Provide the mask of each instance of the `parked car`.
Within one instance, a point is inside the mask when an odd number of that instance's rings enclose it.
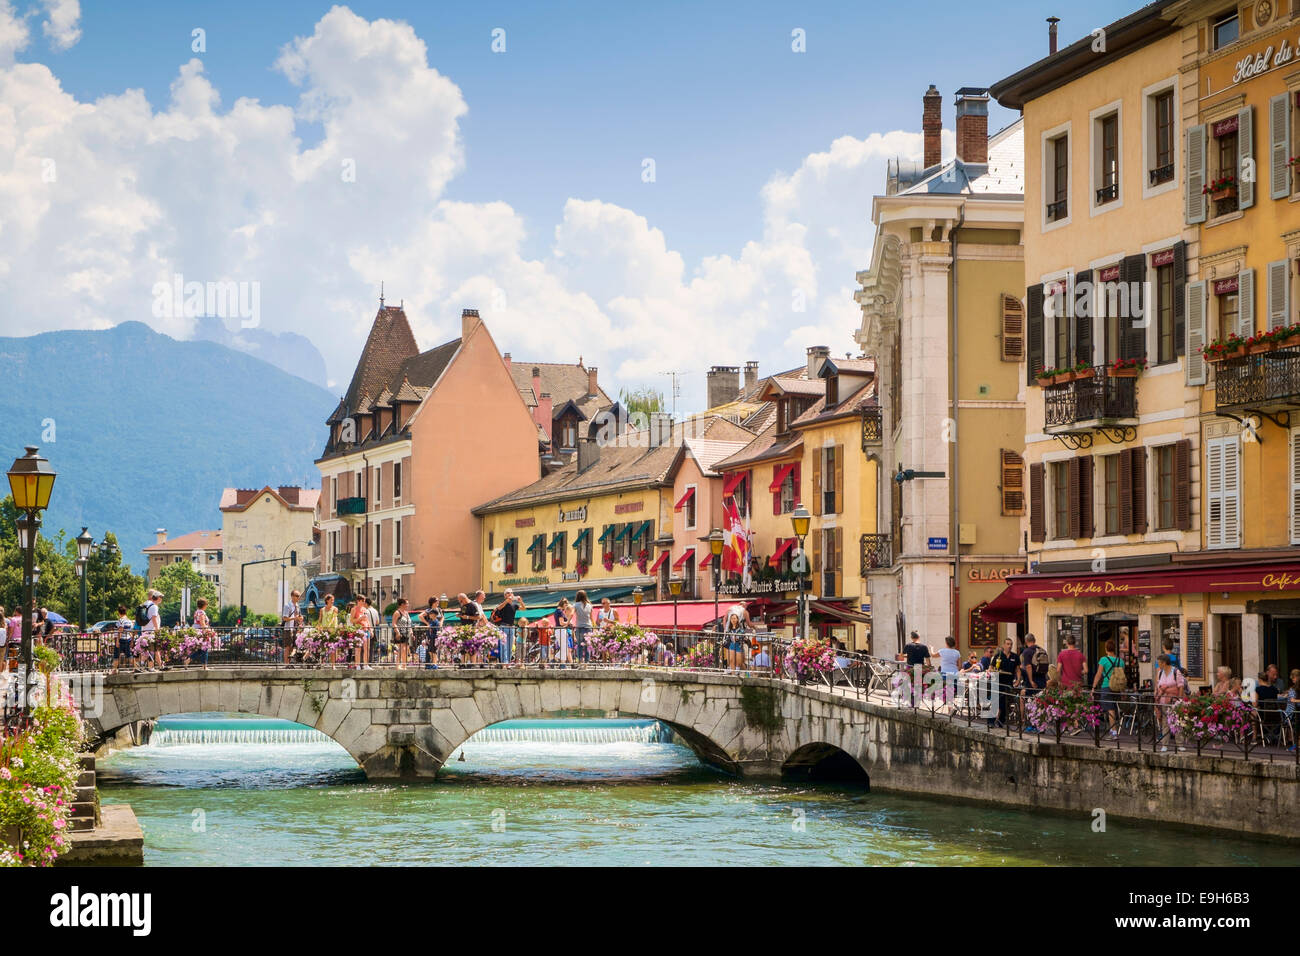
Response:
[[[118,621],[115,619],[100,621],[95,623],[89,627],[88,632],[93,633],[98,633],[106,631],[114,631],[118,630]]]

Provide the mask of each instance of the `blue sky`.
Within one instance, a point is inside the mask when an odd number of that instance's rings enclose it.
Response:
[[[1047,15],[1063,15],[1062,44],[1133,10],[1133,2],[1101,2],[1081,8],[1030,1],[996,4],[770,3],[657,4],[561,3],[554,4],[355,2],[347,8],[369,24],[381,17],[406,21],[427,48],[427,65],[456,85],[467,111],[453,119],[462,152],[456,173],[418,202],[506,203],[521,234],[509,251],[556,273],[567,298],[543,300],[581,321],[584,295],[606,317],[616,291],[564,271],[575,255],[557,246],[555,236],[570,200],[600,201],[603,213],[622,209],[661,233],[666,252],[679,254],[687,286],[707,257],[740,257],[747,243],[763,240],[772,209],[759,197],[774,177],[793,177],[810,156],[828,151],[838,137],[919,131],[921,93],[932,82],[944,93],[944,126],[952,127],[952,92],[960,86],[989,84],[1045,54]],[[263,107],[297,105],[305,87],[274,66],[287,43],[311,35],[331,8],[308,2],[81,3],[79,41],[65,50],[53,49],[41,32],[36,1],[9,0],[30,25],[31,41],[15,58],[47,65],[64,91],[83,104],[139,88],[153,111],[165,110],[179,71],[193,57],[227,113],[240,97],[256,98]],[[736,346],[751,352],[777,341],[763,360],[798,350],[800,340],[850,323],[853,259],[870,242],[869,189],[857,187],[850,220],[824,226],[827,236],[853,232],[844,261],[831,263],[815,241],[806,245],[821,296],[813,316],[794,318]],[[496,272],[476,261],[473,275],[449,271],[417,292],[412,263],[385,265],[383,255],[365,259],[354,248],[352,285],[335,293],[363,299],[369,278],[384,278],[393,296],[403,295],[427,311],[417,329],[423,346],[452,330],[450,296],[485,289],[474,277],[491,273],[512,298],[542,309],[541,293],[507,288],[523,267],[517,261]],[[648,376],[648,366],[625,357],[638,347],[613,317],[602,341],[588,349],[631,380]],[[323,124],[299,114],[293,130],[303,152],[321,144]],[[692,373],[716,362],[740,363],[745,354],[695,357],[665,354],[660,364],[687,364]],[[502,321],[498,344],[534,352],[542,344]],[[346,375],[351,347],[340,328],[330,374]],[[107,303],[84,324],[127,319]],[[205,271],[259,270],[245,260],[236,265],[203,263]],[[802,223],[798,188],[782,221]],[[191,29],[206,30],[206,52],[191,53]],[[675,292],[645,299],[653,304],[678,295],[677,310],[700,308]],[[281,305],[283,329],[311,333]],[[807,52],[791,52],[791,30],[805,30]],[[151,264],[155,271],[182,267],[177,252]],[[505,29],[506,53],[491,52],[493,29]],[[656,161],[655,183],[642,182],[642,160]],[[996,129],[1015,117],[995,107],[991,124]],[[175,190],[185,188],[185,171],[172,169]],[[729,320],[721,310],[701,319],[712,325]],[[166,201],[160,201],[162,220],[177,214]],[[575,346],[557,329],[557,348]],[[391,216],[390,207],[375,201],[377,216]],[[364,59],[364,38],[348,48]],[[637,253],[618,267],[636,271]],[[171,221],[167,233],[185,232],[186,225]],[[373,253],[378,237],[361,244]]]

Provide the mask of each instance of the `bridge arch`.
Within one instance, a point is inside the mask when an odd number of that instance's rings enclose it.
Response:
[[[803,780],[820,782],[871,783],[868,771],[855,757],[837,745],[822,741],[813,741],[800,746],[788,755],[782,764],[780,770],[783,779]]]

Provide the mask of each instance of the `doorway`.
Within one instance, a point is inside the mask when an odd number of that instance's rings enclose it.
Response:
[[[1269,619],[1268,636],[1266,641],[1264,667],[1271,663],[1277,664],[1280,676],[1288,682],[1291,669],[1300,669],[1300,617],[1273,616]]]
[[[1219,615],[1220,625],[1219,653],[1216,666],[1225,666],[1231,669],[1231,677],[1242,678],[1242,621],[1240,615]]]
[[[1104,654],[1106,642],[1113,640],[1116,652],[1124,661],[1126,665],[1135,665],[1137,652],[1137,619],[1118,612],[1107,612],[1088,617],[1088,639],[1086,651],[1090,673],[1094,673],[1097,663]]]

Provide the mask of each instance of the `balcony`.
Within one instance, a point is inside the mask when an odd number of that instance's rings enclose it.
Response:
[[[868,407],[863,410],[862,431],[862,451],[867,454],[871,449],[880,447],[883,439],[883,429],[882,410],[878,407]]]
[[[861,576],[865,577],[871,571],[887,569],[891,567],[893,562],[892,558],[891,537],[886,534],[862,534],[861,539]]]
[[[1300,408],[1300,347],[1288,347],[1253,355],[1249,355],[1214,363],[1215,375],[1216,412],[1238,412],[1249,411],[1268,414]]]
[[[1046,204],[1046,217],[1048,222],[1055,222],[1063,220],[1068,217],[1068,200],[1063,199]]]
[[[1096,205],[1102,205],[1116,200],[1119,194],[1118,189],[1118,183],[1113,183],[1096,190]]]
[[[333,571],[337,573],[361,569],[365,567],[365,554],[360,552],[335,553],[333,561]]]
[[[1064,383],[1044,387],[1044,431],[1052,435],[1078,435],[1095,431],[1126,432],[1136,426],[1136,378],[1108,376],[1105,365],[1092,369],[1092,375]],[[1089,435],[1087,440],[1071,447],[1091,447]]]
[[[336,503],[336,515],[346,523],[354,527],[360,525],[363,521],[367,512],[367,502],[366,497],[357,497],[339,498]]]
[[[1172,180],[1175,174],[1175,164],[1169,162],[1148,171],[1149,185],[1153,187]]]

